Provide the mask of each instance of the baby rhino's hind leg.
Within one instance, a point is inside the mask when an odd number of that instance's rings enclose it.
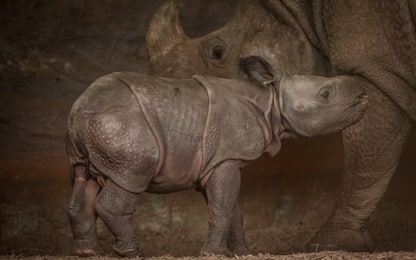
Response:
[[[103,221],[114,235],[115,237],[115,243],[114,250],[116,254],[125,257],[133,257],[142,255],[133,225],[132,218],[138,198],[138,194],[129,192],[116,185],[112,180],[107,179],[105,184],[97,199],[96,207],[96,211]]]
[[[75,165],[72,166],[73,174],[73,190],[67,213],[69,218],[74,238],[74,253],[80,256],[88,256],[95,255],[97,251],[96,222],[96,214],[94,208],[95,202],[100,189],[100,186],[94,178],[89,178],[89,177],[86,171],[86,166],[81,164]]]

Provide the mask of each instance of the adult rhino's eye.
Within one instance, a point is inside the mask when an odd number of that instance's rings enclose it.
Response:
[[[221,60],[223,57],[224,52],[224,48],[221,46],[218,45],[216,46],[212,49],[211,57],[216,60]]]

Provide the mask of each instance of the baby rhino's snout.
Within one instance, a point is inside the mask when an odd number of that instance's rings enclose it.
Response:
[[[365,92],[361,94],[357,97],[357,103],[359,103],[363,105],[367,106],[369,102],[368,101],[368,96]]]
[[[358,106],[360,110],[365,110],[367,107],[369,103],[369,97],[365,90],[363,86],[359,84],[359,83],[363,82],[360,80],[354,80],[354,83],[358,85],[355,86],[358,88],[358,93],[356,97],[354,102],[354,106]]]
[[[363,84],[367,84],[361,78],[352,76],[339,76],[340,81],[338,82],[341,82],[338,86],[342,89],[346,91],[345,93],[351,97],[353,97],[351,101],[352,101],[352,105],[353,107],[357,107],[359,110],[368,108],[367,107],[369,102],[369,97],[365,89],[365,85]]]

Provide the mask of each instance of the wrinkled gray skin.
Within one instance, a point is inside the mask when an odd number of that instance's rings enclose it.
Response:
[[[140,192],[165,193],[188,189],[196,189],[202,192],[207,202],[209,210],[209,228],[208,237],[201,254],[247,255],[248,250],[244,237],[243,220],[238,201],[240,185],[240,167],[266,153],[273,157],[281,148],[281,138],[297,135],[312,136],[337,132],[361,119],[369,100],[358,79],[342,76],[327,78],[316,76],[282,76],[265,87],[254,84],[246,80],[229,80],[213,77],[195,76],[191,79],[179,79],[161,78],[129,72],[118,72],[99,78],[75,101],[69,116],[67,136],[67,152],[71,165],[73,192],[68,212],[74,238],[74,250],[77,255],[84,256],[96,254],[97,242],[95,221],[99,215],[115,237],[114,251],[121,256],[133,257],[142,254],[132,223],[132,216]]]
[[[367,229],[370,216],[385,192],[395,171],[412,122],[416,117],[416,39],[415,32],[416,10],[416,0],[390,1],[368,0],[364,1],[252,0],[242,0],[234,17],[222,28],[200,38],[190,39],[183,32],[179,24],[175,7],[172,3],[162,6],[154,16],[149,28],[147,39],[150,62],[150,73],[163,76],[186,77],[194,73],[231,77],[242,77],[238,72],[239,57],[259,56],[271,63],[272,67],[293,74],[335,75],[339,74],[358,75],[364,77],[370,103],[363,120],[343,132],[343,140],[345,149],[343,181],[336,205],[330,217],[317,233],[306,245],[306,250],[333,250],[339,249],[351,251],[372,250],[372,241]],[[164,34],[170,36],[165,42]]]

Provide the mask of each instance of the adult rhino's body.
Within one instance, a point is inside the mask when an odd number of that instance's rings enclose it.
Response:
[[[272,66],[293,74],[317,74],[321,75],[346,74],[359,75],[368,80],[368,90],[370,98],[370,105],[363,120],[343,132],[345,151],[345,165],[341,191],[334,210],[327,222],[308,244],[312,250],[325,249],[367,250],[373,245],[367,229],[369,218],[383,195],[397,166],[403,146],[410,129],[411,121],[416,119],[416,1],[412,0],[381,1],[377,0],[355,1],[342,1],[242,0],[234,18],[221,29],[197,39],[189,39],[183,32],[179,25],[175,8],[172,4],[166,4],[156,13],[149,28],[147,42],[150,60],[150,72],[159,75],[181,77],[188,76],[189,72],[234,77],[240,77],[238,70],[239,58],[251,55],[261,56],[270,62]],[[168,36],[168,41],[164,41],[162,34]]]
[[[96,254],[97,240],[95,222],[98,214],[116,238],[115,251],[122,256],[134,256],[141,255],[140,249],[132,223],[132,215],[136,206],[138,194],[142,192],[165,193],[194,188],[200,190],[206,198],[210,213],[208,238],[202,252],[220,254],[247,254],[248,250],[244,238],[243,221],[238,202],[240,183],[239,169],[242,165],[259,157],[264,153],[275,155],[281,148],[280,138],[295,134],[310,136],[328,134],[339,131],[361,119],[368,102],[367,97],[358,80],[341,76],[330,78],[314,76],[284,76],[276,86],[260,87],[244,80],[229,80],[211,77],[196,76],[192,79],[177,79],[159,78],[135,73],[119,72],[102,77],[94,82],[74,103],[69,116],[67,138],[67,153],[71,162],[73,193],[68,212],[74,238],[74,249],[77,254],[85,256]]]

